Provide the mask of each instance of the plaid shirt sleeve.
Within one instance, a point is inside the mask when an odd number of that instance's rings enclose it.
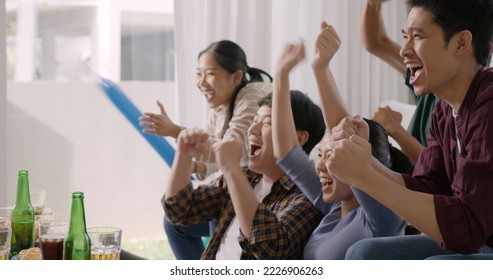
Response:
[[[164,210],[170,222],[184,225],[196,223],[202,221],[206,221],[218,218],[225,202],[225,193],[226,191],[221,185],[223,181],[221,177],[212,182],[211,185],[202,185],[195,189],[193,187],[191,183],[177,194],[174,196],[167,198],[163,197],[161,202]]]
[[[240,238],[240,244],[245,251],[249,251],[258,259],[296,259],[301,257],[305,245],[311,235],[312,231],[319,225],[322,215],[304,195],[296,188],[296,191],[291,193],[288,198],[277,204],[271,210],[264,204],[260,203],[255,214],[251,231],[248,239],[242,234]]]

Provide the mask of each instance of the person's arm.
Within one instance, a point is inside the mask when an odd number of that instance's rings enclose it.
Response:
[[[274,155],[276,159],[280,159],[284,157],[299,143],[292,112],[291,105],[289,74],[292,69],[305,58],[305,51],[303,43],[301,42],[297,44],[290,44],[286,45],[277,63],[277,67],[274,80],[272,99],[272,136]]]
[[[415,163],[417,162],[420,154],[424,147],[421,144],[418,140],[408,133],[404,127],[400,126],[388,134],[392,137],[392,138],[396,140],[404,154],[405,154]]]
[[[372,119],[382,125],[390,136],[398,143],[402,150],[413,162],[417,162],[420,153],[423,147],[419,141],[407,132],[407,130],[401,125],[402,115],[401,113],[394,111],[388,106],[384,107],[379,107],[375,113],[373,114]]]
[[[278,160],[277,163],[279,166],[305,195],[316,208],[324,214],[329,213],[333,204],[326,203],[323,199],[323,195],[321,190],[322,186],[313,161],[309,157],[300,145],[296,145],[286,156]]]
[[[272,97],[272,134],[274,153],[278,164],[289,177],[303,192],[312,203],[323,213],[328,213],[330,209],[331,205],[324,202],[322,198],[321,185],[320,180],[316,172],[314,164],[302,149],[299,143],[298,135],[295,125],[290,101],[289,80],[289,73],[298,63],[304,59],[305,55],[304,45],[301,42],[297,44],[290,44],[286,46],[277,63],[277,66]]]
[[[250,233],[255,213],[259,203],[258,199],[253,191],[252,187],[245,174],[240,166],[241,152],[242,143],[235,139],[229,138],[231,139],[224,139],[215,143],[212,147],[215,154],[217,163],[227,183],[228,189],[237,218],[239,222],[241,231],[247,234]]]
[[[181,132],[177,140],[177,146],[175,155],[171,170],[165,189],[165,198],[173,196],[178,193],[188,185],[190,184],[190,174],[192,163],[192,158],[203,153],[206,144],[208,139],[208,135],[205,131],[198,129],[187,129]]]
[[[324,118],[325,123],[329,131],[338,124],[341,119],[349,115],[349,113],[345,106],[340,94],[333,76],[329,68],[330,62],[340,46],[341,42],[337,33],[333,27],[328,25],[326,22],[321,22],[321,30],[316,40],[315,49],[315,54],[312,63],[312,70],[315,76],[319,94],[321,101]]]
[[[161,136],[169,136],[177,139],[179,134],[185,128],[172,122],[165,110],[162,104],[161,104],[158,99],[157,104],[160,109],[160,114],[156,114],[147,112],[145,112],[143,116],[139,117],[140,125],[143,127],[142,132],[156,135]]]
[[[443,242],[443,238],[439,228],[435,212],[434,196],[430,194],[409,190],[403,184],[397,183],[400,181],[387,176],[383,173],[374,169],[371,154],[371,146],[367,141],[356,135],[349,137],[351,138],[335,142],[332,156],[329,159],[329,167],[336,178],[344,182],[360,189],[393,211],[422,232],[430,236],[438,242]]]
[[[371,53],[384,61],[404,76],[406,73],[406,68],[402,58],[399,53],[400,49],[400,46],[389,38],[385,28],[384,22],[381,13],[381,8],[383,0],[367,0],[367,2],[361,20],[361,37],[364,47]]]
[[[165,192],[162,199],[162,205],[168,217],[171,222],[186,224],[213,219],[219,216],[221,207],[224,203],[225,191],[221,186],[221,177],[209,185],[200,186],[194,189],[190,180],[190,166],[192,162],[192,156],[199,154],[203,151],[205,143],[208,137],[207,133],[199,129],[188,129],[181,132],[177,142],[177,147],[174,160],[168,180],[165,186]]]

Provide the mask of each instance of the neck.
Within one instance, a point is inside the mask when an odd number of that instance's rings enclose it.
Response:
[[[358,200],[353,195],[353,197],[347,200],[342,201],[341,204],[341,216],[343,217],[353,210],[359,207],[360,206]]]
[[[276,164],[276,167],[264,172],[262,172],[262,179],[267,183],[273,184],[275,182],[285,175],[285,174]]]
[[[442,99],[446,102],[457,112],[458,112],[474,78],[482,66],[476,63],[468,67],[464,67],[462,71],[458,72],[451,80],[452,80],[444,91],[437,91],[436,96]]]

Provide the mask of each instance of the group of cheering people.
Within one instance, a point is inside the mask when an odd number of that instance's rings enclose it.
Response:
[[[380,11],[384,0],[367,0],[361,27],[364,46],[406,77],[406,83],[415,93],[417,108],[408,131],[399,123],[403,116],[387,107],[377,109],[371,120],[351,115],[343,102],[329,64],[342,44],[334,27],[322,22],[315,42],[311,68],[316,81],[321,105],[317,107],[305,93],[290,88],[289,73],[306,56],[304,43],[287,44],[274,68],[274,78],[264,71],[248,66],[245,54],[237,44],[226,40],[214,42],[199,54],[196,77],[197,85],[211,109],[207,129],[185,128],[172,122],[159,102],[160,114],[147,113],[140,119],[146,133],[177,138],[177,149],[162,201],[165,212],[165,229],[176,259],[493,259],[493,186],[493,144],[488,140],[493,138],[493,70],[488,67],[493,31],[493,0],[406,0],[410,10],[404,29],[402,47],[388,38]],[[203,179],[218,170],[222,174],[205,185],[193,186],[190,175]],[[318,160],[315,164],[308,155],[318,143]],[[403,150],[398,150],[389,144],[388,136],[393,137]],[[210,241],[204,249],[201,237],[210,234]],[[411,225],[418,233],[405,234]]]

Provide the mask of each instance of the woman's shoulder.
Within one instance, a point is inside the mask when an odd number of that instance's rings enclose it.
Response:
[[[254,93],[252,94],[258,93],[256,94],[266,95],[272,92],[272,83],[268,82],[252,82],[243,87],[238,94],[238,98],[241,95],[245,95],[246,93],[250,94]]]

